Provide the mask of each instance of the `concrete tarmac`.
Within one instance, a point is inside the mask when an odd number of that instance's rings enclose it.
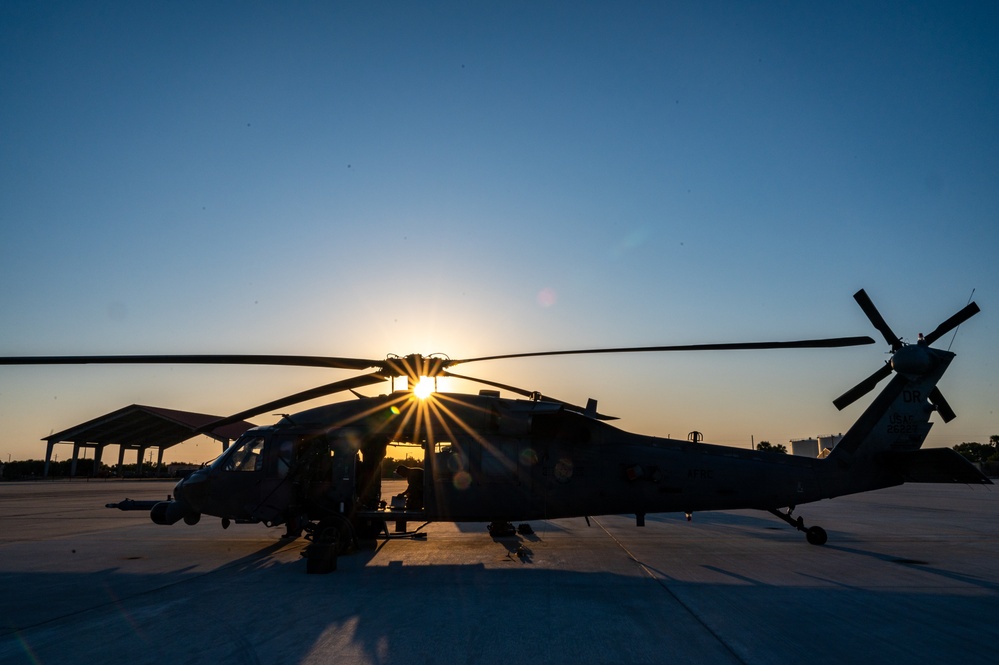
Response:
[[[994,663],[999,642],[999,490],[987,487],[912,485],[803,506],[796,513],[829,531],[828,545],[810,546],[801,534],[764,512],[740,511],[696,514],[689,524],[682,515],[647,516],[646,527],[637,529],[633,516],[548,521],[531,522],[535,535],[493,540],[481,524],[430,524],[423,528],[428,540],[391,540],[339,559],[336,573],[306,575],[302,540],[280,542],[281,529],[236,524],[224,531],[216,519],[205,518],[197,525],[155,526],[146,513],[106,510],[103,504],[119,500],[164,498],[173,485],[160,482],[78,481],[0,483],[0,663],[503,663],[531,662],[588,663]]]

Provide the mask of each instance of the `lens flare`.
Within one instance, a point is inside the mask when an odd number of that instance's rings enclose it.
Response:
[[[467,471],[458,471],[453,477],[453,484],[456,489],[462,491],[467,490],[471,485],[472,477]]]
[[[547,287],[539,291],[536,297],[538,305],[547,308],[556,304],[557,298],[557,293],[553,288]]]

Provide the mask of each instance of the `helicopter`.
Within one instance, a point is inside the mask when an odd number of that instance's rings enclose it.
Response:
[[[204,516],[219,518],[224,529],[234,522],[286,527],[286,539],[306,534],[307,572],[324,573],[336,569],[336,557],[354,551],[360,541],[392,536],[387,525],[395,521],[395,536],[405,536],[407,521],[484,522],[494,538],[531,532],[527,523],[514,530],[513,522],[632,513],[640,528],[649,513],[685,513],[740,509],[763,509],[804,534],[808,543],[821,546],[829,539],[824,529],[793,514],[801,504],[913,482],[992,484],[980,471],[952,449],[922,449],[935,411],[947,423],[956,415],[936,386],[956,354],[930,346],[981,310],[973,301],[914,343],[905,343],[889,326],[863,289],[854,298],[893,353],[884,366],[833,401],[840,411],[873,390],[884,379],[894,376],[826,457],[811,458],[724,446],[629,433],[608,423],[615,418],[599,413],[595,399],[581,407],[534,391],[450,371],[455,365],[504,359],[562,355],[846,347],[876,343],[868,336],[806,340],[564,350],[452,359],[443,355],[389,356],[382,360],[321,356],[232,355],[61,356],[0,358],[0,364],[160,363],[262,364],[372,371],[275,400],[202,426],[199,433],[316,398],[350,391],[356,398],[285,415],[276,424],[249,429],[216,459],[178,482],[167,501],[124,501],[107,506],[124,510],[148,510],[155,524],[196,523]],[[390,445],[418,446],[423,466],[397,470],[408,479],[406,491],[383,501],[380,466]],[[412,387],[449,376],[489,386],[477,394],[425,392]],[[357,390],[390,380],[390,393],[366,397]],[[395,378],[406,377],[408,389],[395,391]],[[502,389],[519,397],[500,397]]]

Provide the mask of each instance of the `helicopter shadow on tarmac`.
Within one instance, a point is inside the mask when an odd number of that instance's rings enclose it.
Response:
[[[540,533],[553,532],[564,533],[570,530],[558,522],[560,521],[546,520],[533,520],[525,523],[530,525],[535,534]],[[489,535],[488,529],[486,524],[481,522],[455,522],[454,525],[459,532],[466,534],[484,534]],[[522,524],[518,521],[517,525]]]
[[[911,558],[907,554],[912,546],[908,539],[896,540],[889,538],[880,543],[881,551],[874,549],[878,543],[856,538],[855,533],[830,531],[836,541],[825,546],[823,551],[841,553],[843,559],[851,561],[851,565],[863,567],[885,564],[901,569],[906,569],[950,583],[989,594],[999,594],[999,580],[989,579],[987,575],[968,574],[946,569],[946,565],[935,561]],[[739,530],[732,532],[742,538],[749,537],[758,540],[795,540],[793,532],[779,526],[771,526],[767,517],[758,517],[741,511],[703,513],[701,523],[728,528],[735,527]],[[750,584],[759,584],[759,581],[720,566],[705,564],[704,569]],[[843,584],[834,573],[827,574],[799,572],[800,576],[822,583]],[[664,580],[673,579],[668,571],[655,567],[635,558],[636,563],[644,567],[653,575]],[[663,515],[652,521],[667,524],[670,520],[670,516]],[[866,543],[871,547],[861,547],[861,543]],[[777,535],[773,531],[786,532]]]
[[[933,564],[933,562],[878,552],[840,545],[828,545],[828,549],[845,553],[845,554],[858,556],[913,569],[967,586],[994,593],[999,593],[999,581],[987,579],[983,577],[958,573]]]
[[[862,652],[873,660],[923,662],[961,653],[963,662],[987,662],[986,644],[999,634],[996,627],[972,620],[995,602],[995,584],[989,585],[989,593],[970,596],[945,585],[931,592],[912,584],[900,589],[874,589],[848,579],[816,580],[804,587],[762,581],[759,571],[784,565],[757,556],[740,569],[706,563],[702,567],[720,573],[712,583],[683,581],[664,576],[654,580],[640,570],[579,571],[534,567],[499,567],[482,564],[372,565],[364,550],[344,559],[336,575],[304,576],[304,562],[289,558],[294,548],[272,543],[207,574],[182,568],[170,573],[137,576],[115,569],[94,573],[24,573],[17,588],[49,590],[36,601],[49,604],[48,616],[29,623],[10,613],[0,640],[0,662],[67,662],[144,663],[175,662],[293,663],[338,661],[374,663],[449,662],[507,663],[525,658],[584,662],[752,662],[762,652],[770,662],[793,662],[809,652],[811,663],[842,662]],[[858,628],[855,614],[862,609],[868,617],[892,617],[888,624]],[[843,550],[850,560],[877,555]],[[849,628],[851,640],[840,639]]]
[[[649,527],[656,526],[672,529],[682,528],[703,529],[712,533],[722,533],[726,531],[735,537],[771,540],[776,537],[782,540],[799,541],[801,536],[794,530],[779,522],[774,518],[760,511],[758,515],[751,511],[741,510],[723,512],[709,511],[693,514],[691,519],[687,520],[683,514],[670,513],[666,514],[647,515],[645,519]],[[832,538],[840,535],[838,531],[828,530]]]

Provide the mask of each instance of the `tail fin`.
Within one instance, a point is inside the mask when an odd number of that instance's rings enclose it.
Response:
[[[848,466],[867,460],[880,453],[891,452],[906,452],[918,450],[924,442],[932,426],[929,420],[930,414],[937,409],[929,398],[934,391],[937,383],[954,357],[954,353],[922,347],[932,359],[929,369],[917,375],[897,373],[846,434],[827,459]]]

